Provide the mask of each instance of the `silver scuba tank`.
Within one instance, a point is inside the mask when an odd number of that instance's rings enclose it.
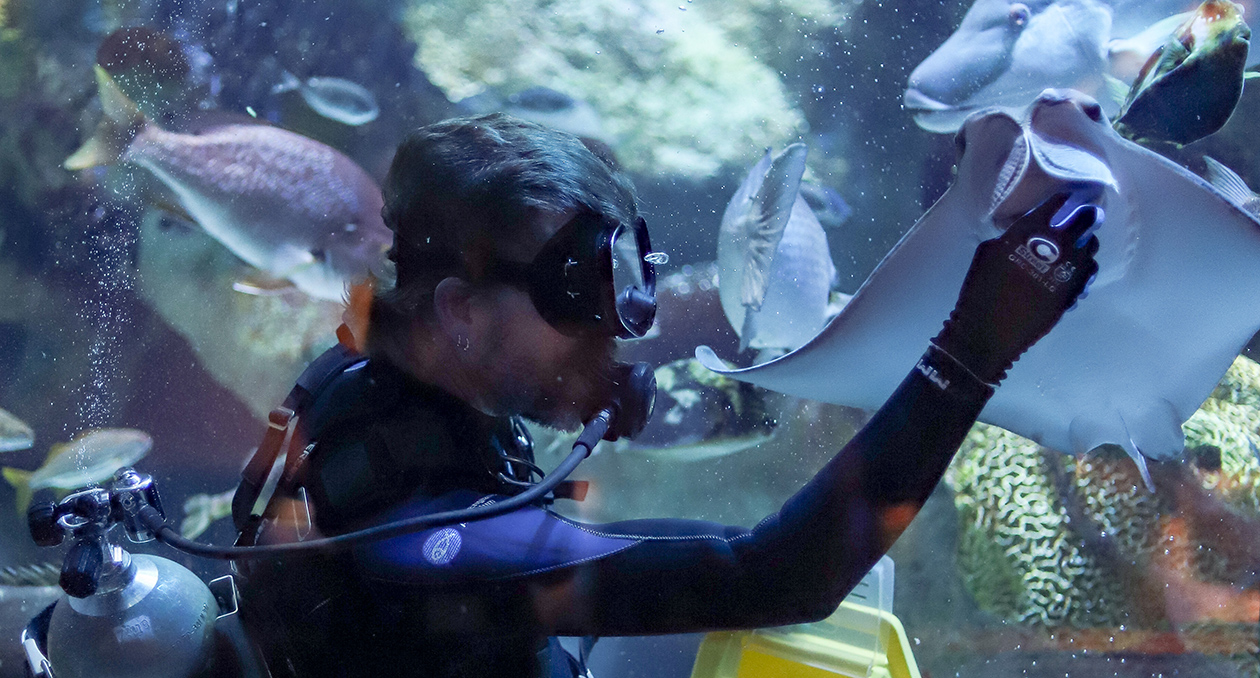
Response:
[[[122,521],[132,542],[150,541],[154,536],[126,509],[141,501],[162,510],[152,479],[125,468],[117,473],[109,488],[91,487],[72,493],[57,504],[34,505],[27,514],[32,535],[41,546],[57,546],[67,536],[73,539],[58,581],[64,592],[48,619],[46,637],[46,660],[31,668],[35,676],[46,674],[62,678],[202,678],[209,676],[215,652],[215,625],[221,606],[206,584],[189,570],[169,559],[141,554],[132,555],[119,546],[110,543],[106,535],[112,526]]]

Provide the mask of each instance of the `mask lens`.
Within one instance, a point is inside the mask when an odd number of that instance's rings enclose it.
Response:
[[[643,263],[641,259],[641,247],[635,230],[620,225],[612,236],[612,260],[614,289],[619,293],[628,287],[643,288],[644,282]]]

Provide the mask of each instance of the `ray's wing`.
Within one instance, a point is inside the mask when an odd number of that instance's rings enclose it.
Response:
[[[1093,121],[1072,92],[1046,91],[1020,121],[998,112],[974,117],[965,126],[966,149],[954,184],[886,257],[845,308],[814,340],[792,353],[757,367],[728,371],[705,346],[696,355],[708,367],[764,387],[812,399],[872,409],[881,406],[912,367],[953,306],[976,244],[998,233],[994,224],[1087,177],[1070,174],[1109,171],[1112,177],[1096,176],[1107,220],[1098,231],[1100,272],[1086,299],[1016,363],[980,418],[1063,452],[1083,452],[1108,442],[1159,460],[1180,457],[1185,442],[1180,427],[1208,395],[1260,323],[1260,224],[1205,182],[1174,163],[1120,138],[1104,121]],[[1032,150],[1025,167],[1012,169],[1008,163],[1022,143]],[[1008,188],[996,190],[999,175],[1010,178]]]

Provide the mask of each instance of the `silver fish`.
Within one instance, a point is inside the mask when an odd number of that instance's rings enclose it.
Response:
[[[791,350],[803,345],[824,327],[831,287],[836,279],[836,270],[831,257],[826,235],[799,190],[807,151],[803,144],[794,144],[772,159],[769,151],[752,169],[725,209],[719,234],[718,253],[720,299],[727,318],[741,338],[741,348]]]
[[[34,492],[41,489],[75,489],[109,479],[120,468],[132,465],[144,457],[152,449],[152,438],[146,433],[137,429],[113,428],[90,430],[79,435],[69,442],[52,445],[44,465],[32,472],[8,467],[2,469],[4,478],[16,489],[18,511],[24,513]]]
[[[31,427],[4,409],[0,408],[0,452],[5,452],[23,450],[32,447],[34,442],[34,433]]]
[[[379,115],[380,109],[376,99],[372,93],[362,86],[346,79],[334,77],[311,77],[302,82],[291,73],[284,71],[282,82],[272,88],[273,94],[297,90],[308,106],[322,116],[352,126],[363,125],[376,119]]]
[[[227,125],[214,127],[198,135],[171,133],[144,118],[101,68],[96,68],[98,88],[105,115],[94,136],[64,162],[67,169],[76,170],[123,161],[138,164],[153,173],[177,195],[181,207],[203,228],[243,260],[273,277],[286,279],[313,298],[341,301],[347,285],[379,269],[393,237],[380,218],[382,199],[379,187],[356,163],[334,149],[306,137],[265,125]]]
[[[1260,196],[1253,192],[1239,175],[1223,164],[1208,156],[1203,156],[1206,164],[1206,179],[1232,203],[1244,211],[1260,219]]]
[[[1242,19],[1240,6],[1228,0],[1207,0],[1181,24],[1167,41],[1152,55],[1134,83],[1115,122],[1116,130],[1132,140],[1187,144],[1220,130],[1231,116],[1241,97],[1243,85],[1243,73],[1248,55],[1251,30]]]
[[[1153,25],[1188,9],[1186,0],[975,0],[955,32],[911,72],[903,106],[914,115],[918,126],[932,132],[953,133],[971,113],[993,106],[1025,108],[1046,88],[1072,88],[1096,98],[1110,117],[1116,113],[1127,89],[1127,81],[1115,87],[1116,78],[1133,78],[1133,62],[1145,63],[1149,54],[1134,53],[1145,46],[1152,50],[1163,43],[1158,30],[1173,30],[1177,24],[1164,24],[1156,31]],[[1142,40],[1120,43],[1148,29],[1153,29]],[[1252,55],[1248,63],[1260,62],[1260,55]]]

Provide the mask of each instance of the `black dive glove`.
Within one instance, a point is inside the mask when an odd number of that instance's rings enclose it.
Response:
[[[1100,247],[1096,236],[1086,234],[1103,217],[1101,208],[1088,204],[1077,205],[1054,226],[1054,218],[1069,198],[1060,193],[1015,221],[1002,236],[980,243],[965,279],[955,308],[933,342],[986,383],[998,384],[1016,359],[1051,329],[1066,310],[1072,306],[1099,268],[1093,257]]]

